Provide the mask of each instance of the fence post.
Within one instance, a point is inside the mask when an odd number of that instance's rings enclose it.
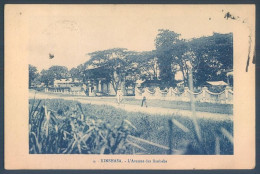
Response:
[[[157,87],[155,89],[155,97],[156,99],[160,99],[161,95],[160,94],[160,89],[161,88]]]
[[[171,86],[168,91],[168,94],[167,95],[171,97],[172,96],[172,92],[173,88]]]
[[[230,88],[228,85],[225,89],[225,98],[226,98],[225,102],[228,103],[229,92]]]
[[[187,87],[184,88],[184,93],[183,94],[185,95],[180,98],[183,98],[182,100],[184,99],[186,101],[189,99],[189,96],[188,96],[188,90],[190,89]],[[184,97],[184,98],[183,97]]]
[[[168,94],[167,94],[170,100],[173,100],[173,88],[171,86],[168,91]]]
[[[206,101],[206,95],[207,87],[203,87],[202,90],[203,97],[203,101]]]

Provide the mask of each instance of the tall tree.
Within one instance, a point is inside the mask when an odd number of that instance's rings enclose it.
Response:
[[[191,56],[190,55],[192,54],[188,47],[188,42],[183,40],[179,40],[179,41],[172,45],[170,52],[171,52],[172,58],[172,71],[176,73],[178,71],[180,71],[182,74],[184,82],[187,86],[188,83],[188,79],[187,78],[190,67],[188,62],[192,61],[191,60]]]
[[[68,68],[64,66],[60,66],[54,65],[56,66],[52,66],[47,70],[49,71],[51,76],[55,79],[59,79],[68,78],[69,74]]]
[[[193,72],[194,85],[197,86],[204,84],[206,81],[215,80],[213,81],[226,79],[226,72],[233,69],[233,39],[232,34],[223,34],[215,33],[211,36],[197,38],[187,41],[179,39],[180,35],[172,31],[166,30],[160,30],[155,40],[156,48],[160,72],[160,77],[163,82],[172,85],[174,85],[174,74],[177,70],[182,72],[183,79],[186,85],[188,84],[188,74],[191,69]]]
[[[158,60],[158,62],[160,73],[160,78],[164,84],[169,85],[173,83],[174,83],[174,73],[172,68],[173,54],[172,56],[173,45],[179,42],[180,41],[179,38],[180,34],[174,32],[169,30],[160,29],[158,35],[156,36],[155,43]]]
[[[233,36],[231,33],[225,34],[214,33],[212,36],[203,37],[194,39],[189,42],[189,47],[193,52],[196,59],[192,60],[194,80],[195,85],[197,86],[201,85],[207,81],[226,80],[226,72],[233,70]]]
[[[72,68],[69,72],[71,77],[73,81],[76,79],[80,80],[81,78],[81,71],[78,67],[76,68]]]
[[[43,82],[46,86],[53,85],[53,83],[55,79],[60,80],[58,79],[68,78],[69,76],[69,72],[67,67],[63,66],[59,66],[55,65],[56,66],[51,66],[48,70],[44,70],[44,68],[41,72],[41,76],[40,78],[41,82]]]
[[[90,67],[92,67],[88,69],[99,68],[99,70],[103,69],[103,72],[95,73],[93,73],[93,77],[101,73],[109,81],[111,81],[111,83],[115,91],[117,91],[123,81],[125,81],[125,78],[127,74],[129,68],[127,67],[128,63],[127,64],[126,56],[131,53],[126,50],[127,49],[121,48],[115,48],[111,49],[100,51],[93,52],[89,54],[91,58],[90,59],[89,61],[85,63],[86,68]]]
[[[131,63],[131,66],[134,72],[131,73],[132,76],[134,74],[139,77],[137,78],[148,80],[154,80],[158,78],[159,69],[158,66],[158,62],[157,64],[158,59],[156,55],[156,51],[154,50],[152,51],[150,51],[136,52],[128,57],[127,58],[128,62]]]
[[[40,81],[45,84],[46,87],[50,87],[49,86],[53,80],[53,79],[48,70],[43,69],[40,73]]]
[[[38,71],[36,67],[30,64],[29,65],[29,88],[31,88],[32,83],[39,75]]]

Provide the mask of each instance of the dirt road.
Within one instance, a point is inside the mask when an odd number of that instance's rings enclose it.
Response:
[[[107,105],[112,106],[116,108],[125,110],[129,112],[139,112],[146,113],[154,115],[177,115],[187,117],[192,117],[192,112],[188,110],[184,110],[168,108],[156,107],[141,107],[137,105],[125,104],[119,104],[109,101],[101,101],[97,99],[93,100],[94,99],[90,97],[78,96],[67,96],[59,95],[48,93],[41,93],[33,91],[30,91],[29,96],[30,99],[36,98],[37,99],[62,99],[66,100],[77,101],[81,103],[99,105]],[[201,112],[197,111],[196,113],[196,117],[199,118],[209,119],[218,121],[229,120],[233,120],[233,115],[229,114],[221,114],[217,113]]]

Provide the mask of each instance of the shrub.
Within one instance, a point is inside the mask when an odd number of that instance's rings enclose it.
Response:
[[[233,154],[232,134],[233,126],[232,121],[215,121],[203,119],[198,119],[202,139],[200,141],[196,134],[193,121],[189,118],[182,117],[175,115],[151,115],[143,113],[138,113],[127,112],[121,109],[116,109],[111,106],[103,105],[96,105],[86,104],[82,105],[74,101],[67,101],[59,99],[54,99],[50,100],[30,100],[29,125],[30,123],[29,140],[30,154],[39,153],[54,153],[58,154],[62,153],[69,154],[75,153],[92,154]]]
[[[59,153],[66,154],[78,153],[91,154],[123,154],[131,153],[131,146],[136,145],[126,140],[127,134],[132,134],[136,129],[129,120],[123,120],[120,125],[113,126],[100,119],[94,119],[85,115],[83,111],[80,103],[70,109],[68,107],[64,107],[56,112],[49,109],[46,104],[40,105],[41,101],[40,99],[34,108],[34,103],[33,103],[30,110],[29,121],[30,128],[29,132],[29,143],[30,153],[40,153],[55,154]]]

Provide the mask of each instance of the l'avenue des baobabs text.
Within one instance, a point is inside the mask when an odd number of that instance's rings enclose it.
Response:
[[[167,163],[167,160],[163,159],[124,159],[126,160],[118,159],[101,159],[100,162],[103,163]],[[95,162],[97,161],[92,161]]]

